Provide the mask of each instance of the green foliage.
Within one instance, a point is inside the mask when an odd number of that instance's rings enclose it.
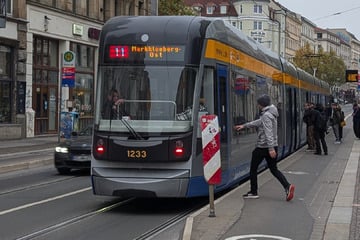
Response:
[[[191,7],[185,6],[185,5],[183,0],[159,0],[158,13],[159,16],[164,15],[196,15],[194,11],[193,11]]]
[[[293,60],[294,64],[298,67],[313,75],[315,69],[315,76],[320,79],[324,80],[330,84],[330,86],[340,85],[345,83],[345,76],[346,66],[343,60],[337,56],[334,51],[325,52],[321,49],[315,54],[308,44],[297,51],[295,56]]]

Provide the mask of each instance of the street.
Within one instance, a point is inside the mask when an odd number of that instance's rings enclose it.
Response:
[[[163,231],[166,227],[178,224],[177,230],[170,234],[174,239],[178,239],[183,226],[181,222],[188,213],[194,210],[202,200],[156,199],[124,199],[94,196],[91,190],[90,176],[87,172],[77,171],[70,175],[60,176],[52,165],[25,171],[19,171],[0,175],[0,211],[1,239],[127,239],[148,239]]]

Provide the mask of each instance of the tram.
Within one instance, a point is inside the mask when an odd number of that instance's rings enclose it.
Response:
[[[248,177],[251,152],[256,142],[256,133],[253,128],[238,132],[233,129],[234,125],[250,121],[256,118],[258,111],[256,100],[258,96],[265,93],[271,96],[272,103],[277,106],[280,114],[278,121],[279,147],[278,161],[282,159],[306,144],[306,127],[302,121],[303,113],[303,104],[307,101],[324,104],[329,100],[330,92],[329,85],[298,68],[271,51],[266,49],[223,20],[219,19],[194,16],[121,16],[110,19],[103,27],[100,38],[98,66],[98,76],[96,80],[95,118],[91,166],[91,174],[93,193],[97,195],[128,197],[188,198],[208,195],[208,185],[204,178],[202,154],[201,134],[199,120],[205,114],[217,114],[220,130],[221,182],[215,186],[215,191],[220,191],[233,186]]]

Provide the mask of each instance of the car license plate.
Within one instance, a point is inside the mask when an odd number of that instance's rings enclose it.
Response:
[[[73,160],[78,161],[89,161],[91,160],[90,155],[74,155],[73,158]]]

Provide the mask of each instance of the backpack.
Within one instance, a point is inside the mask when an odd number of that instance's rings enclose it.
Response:
[[[320,112],[320,114],[318,116],[317,126],[319,130],[324,131],[324,132],[327,131],[328,125],[327,126],[328,119],[326,114],[323,110],[323,112]]]

